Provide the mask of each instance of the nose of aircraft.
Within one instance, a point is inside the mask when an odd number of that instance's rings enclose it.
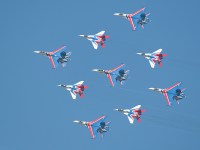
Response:
[[[92,69],[92,71],[98,72],[100,70],[98,69]]]
[[[56,86],[60,87],[63,85],[60,84]]]
[[[106,71],[101,69],[92,69],[92,71],[102,73],[106,73]]]
[[[72,122],[76,123],[80,123],[80,121],[76,120]]]
[[[37,54],[41,52],[39,51],[34,51],[34,53],[38,53]]]
[[[155,90],[155,88],[147,88],[150,90]]]
[[[115,13],[112,15],[119,16],[126,16],[126,14],[119,13]]]
[[[144,53],[137,53],[135,54],[141,55]]]

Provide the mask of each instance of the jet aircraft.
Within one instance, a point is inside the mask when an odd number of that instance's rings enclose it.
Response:
[[[171,101],[174,100],[179,104],[179,100],[180,100],[186,97],[184,93],[182,92],[184,92],[186,88],[182,89],[180,88],[181,82],[179,82],[177,83],[172,86],[168,88],[163,89],[157,88],[148,88],[151,90],[159,92],[163,94],[167,102],[168,106],[171,106]]]
[[[110,70],[95,69],[91,70],[93,71],[101,73],[106,74],[106,75],[108,78],[112,86],[114,87],[114,82],[119,81],[121,85],[122,85],[125,80],[127,80],[128,75],[129,71],[130,70],[125,70],[123,69],[124,65],[125,64],[122,64],[120,65],[115,68]]]
[[[89,42],[90,40],[93,46],[95,50],[96,49],[98,48],[98,44],[100,43],[103,49],[105,46],[105,42],[108,37],[109,39],[109,36],[104,35],[105,31],[102,31],[94,35],[78,35],[85,38],[89,40]]]
[[[81,98],[84,96],[83,93],[83,91],[87,88],[89,87],[84,85],[83,84],[84,81],[81,81],[73,85],[68,85],[60,84],[57,86],[65,88],[66,90],[70,91],[70,93],[73,99],[76,99],[77,94],[79,94]]]
[[[95,138],[97,133],[99,133],[103,136],[104,133],[108,131],[109,131],[109,123],[111,122],[105,122],[105,120],[106,116],[102,116],[93,121],[88,122],[84,121],[80,121],[76,120],[72,122],[77,123],[87,127],[89,130],[92,137],[93,140]]]
[[[162,60],[165,56],[166,58],[166,54],[161,54],[162,50],[163,49],[159,49],[154,52],[152,53],[137,53],[137,54],[142,56],[149,60],[150,65],[153,69],[155,66],[156,61],[159,65],[160,66],[162,66]]]
[[[151,14],[150,13],[146,14],[147,13],[144,13],[145,8],[146,7],[142,8],[136,12],[135,12],[131,14],[117,13],[116,13],[112,15],[119,16],[123,17],[129,21],[131,25],[133,30],[137,30],[139,24],[143,29],[144,27],[144,25],[150,22],[150,19],[147,17]]]
[[[35,53],[40,54],[44,56],[47,56],[50,60],[52,64],[52,67],[55,68],[56,68],[57,64],[59,64],[59,63],[64,67],[67,61],[68,62],[70,60],[71,52],[66,53],[65,51],[66,47],[67,46],[63,46],[61,47],[56,50],[52,52],[40,51],[34,51]]]
[[[134,122],[134,118],[136,118],[139,123],[141,120],[140,118],[143,112],[145,112],[145,110],[141,110],[141,105],[138,105],[130,109],[114,109],[122,113],[127,116],[130,123],[133,124]]]

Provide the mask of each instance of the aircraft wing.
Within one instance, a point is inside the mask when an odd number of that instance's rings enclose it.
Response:
[[[93,129],[91,125],[89,125],[88,128],[92,137],[93,140],[95,137],[95,133],[94,135]]]
[[[59,48],[52,52],[53,55],[54,53],[54,55],[58,53],[60,51],[65,49],[66,47],[67,46],[63,46]]]
[[[158,54],[160,54],[162,51],[162,49],[159,49],[152,53],[153,55]]]
[[[171,107],[171,102],[170,101],[167,93],[163,93],[163,94],[165,97],[169,107],[170,105]]]
[[[124,64],[122,64],[113,69],[108,71],[108,72],[107,76],[112,86],[114,87],[114,83],[117,81],[115,79],[117,76],[116,72],[124,66]]]
[[[173,101],[174,93],[175,95],[176,91],[181,84],[181,82],[179,82],[170,87],[164,90],[166,90],[166,95],[164,95],[169,102],[170,100]],[[168,105],[170,106],[169,103]]]
[[[115,68],[111,70],[109,70],[109,73],[113,73],[118,71],[118,70],[124,66],[124,64],[122,64],[120,65]]]
[[[136,12],[132,14],[129,15],[131,16],[129,20],[132,26],[133,30],[136,30],[138,26],[138,21],[140,17],[139,15],[141,15],[145,9],[145,8],[146,7],[142,8]],[[143,27],[143,26],[142,25],[142,27]]]
[[[77,83],[73,85],[77,86],[82,85],[84,82],[85,81],[80,81]]]
[[[73,99],[76,99],[76,93],[74,91],[70,91],[70,93]]]
[[[105,31],[102,31],[100,32],[95,35],[100,36],[104,35]]]
[[[129,19],[128,19],[131,25],[133,30],[137,30],[136,29],[138,25],[137,21],[140,19],[130,17]]]
[[[132,16],[130,17],[135,16],[137,15],[137,16],[141,14],[145,9],[145,7],[141,8],[141,9],[137,11],[130,15]]]
[[[132,108],[134,110],[139,110],[141,107],[141,105],[138,105]]]
[[[107,74],[107,76],[112,86],[114,87],[114,81],[116,80],[113,80],[113,76],[112,76],[109,74]]]
[[[49,58],[53,68],[55,69],[57,64],[57,61],[54,60],[56,59],[52,56],[48,56],[48,58]]]
[[[63,46],[61,47],[56,50],[52,52],[50,52],[50,56],[48,56],[52,64],[53,68],[57,68],[56,67],[58,64],[58,60],[60,56],[59,55],[59,51],[63,50],[67,47],[65,46]],[[62,53],[62,52],[61,51],[61,53]]]
[[[172,91],[171,90],[175,88],[181,84],[181,82],[179,82],[170,87],[166,89],[164,89],[168,92]]]
[[[95,120],[91,121],[91,124],[97,124],[104,120],[106,116],[102,116],[100,117]]]
[[[132,114],[127,116],[130,123],[133,124],[134,122],[134,116]]]
[[[149,59],[150,66],[153,68],[155,67],[155,61],[154,63],[153,59]]]
[[[91,125],[88,126],[88,128],[93,139],[95,138],[97,131],[98,128],[100,124],[100,122],[104,120],[105,118],[105,116],[102,116],[93,121],[91,121]]]
[[[94,41],[91,41],[94,48],[95,49],[99,48],[98,47],[98,43]]]

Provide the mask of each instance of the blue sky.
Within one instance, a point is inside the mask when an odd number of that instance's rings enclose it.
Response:
[[[0,26],[1,60],[1,76],[0,115],[0,150],[42,150],[46,149],[50,150],[79,149],[131,149],[179,149],[186,150],[200,147],[199,141],[200,125],[198,92],[200,71],[199,50],[199,31],[198,7],[200,3],[198,0],[166,1],[153,0],[149,1],[143,0],[138,1],[106,0],[97,1],[91,0],[68,0],[30,1],[20,0],[18,1],[2,1],[0,7],[0,15],[1,21]],[[73,123],[73,120],[81,120],[90,121],[103,114],[108,115],[107,120],[111,121],[111,129],[102,140],[100,137],[91,141],[89,132],[87,128]],[[181,101],[179,105],[174,104],[172,108],[167,107],[167,103],[162,95],[148,90],[149,87],[167,88],[178,81],[182,81],[183,87],[187,88],[187,98]],[[110,69],[122,63],[125,63],[130,72],[130,77],[124,86],[111,87],[106,76],[92,72],[91,69],[95,68]],[[52,51],[65,44],[68,50],[72,52],[72,59],[65,68],[52,69],[49,59],[38,55],[32,52],[38,50]],[[136,32],[132,31],[129,21],[112,15],[117,12],[132,13],[145,6],[147,11],[151,13],[150,17],[152,21],[142,30]],[[142,117],[142,122],[131,125],[126,117],[112,110],[116,108],[130,108],[140,103],[146,111]],[[69,93],[56,85],[61,83],[72,84],[84,80],[89,87],[85,92],[85,98],[73,101]],[[163,61],[163,67],[152,69],[146,60],[140,56],[136,55],[137,52],[152,52],[160,48],[168,55]],[[104,29],[110,37],[106,42],[106,47],[94,50],[90,42],[76,35],[83,34],[94,34]]]

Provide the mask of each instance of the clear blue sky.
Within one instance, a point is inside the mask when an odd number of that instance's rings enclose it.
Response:
[[[0,150],[55,150],[78,149],[141,149],[170,150],[179,149],[186,150],[190,149],[195,150],[200,147],[199,139],[200,129],[199,92],[200,63],[199,58],[200,54],[199,45],[200,24],[199,17],[200,12],[198,7],[200,3],[198,0],[147,0],[125,0],[103,0],[99,1],[89,0],[55,0],[43,1],[39,0],[31,1],[22,0],[14,1],[1,1],[0,10],[1,24],[0,22],[1,71],[0,86],[1,90],[0,99]],[[158,87],[163,88],[168,87],[180,80],[187,89],[187,98],[181,101],[179,105],[174,104],[171,108],[167,107],[167,103],[162,95],[147,89],[151,87]],[[103,114],[108,115],[107,120],[112,121],[110,130],[103,139],[99,138],[92,140],[87,128],[73,123],[73,120],[81,120],[90,121]],[[110,69],[124,62],[130,71],[130,78],[123,87],[117,86],[112,89],[106,76],[90,71],[94,68]],[[53,51],[62,45],[67,45],[68,51],[72,51],[72,59],[64,69],[60,68],[53,70],[48,59],[32,52],[36,50]],[[131,13],[138,10],[146,5],[146,11],[151,13],[150,18],[152,22],[145,26],[144,30],[133,32],[128,21],[112,14],[118,12]],[[89,87],[85,92],[85,98],[73,101],[69,93],[56,85],[61,83],[68,84],[75,83],[83,79]],[[146,111],[141,118],[142,122],[131,125],[126,117],[119,113],[114,111],[115,108],[130,108],[140,103]],[[140,52],[152,52],[160,48],[168,55],[163,61],[163,67],[151,69],[148,61],[135,53]],[[76,35],[83,34],[94,34],[104,29],[110,37],[106,42],[106,47],[94,50],[90,42]]]

